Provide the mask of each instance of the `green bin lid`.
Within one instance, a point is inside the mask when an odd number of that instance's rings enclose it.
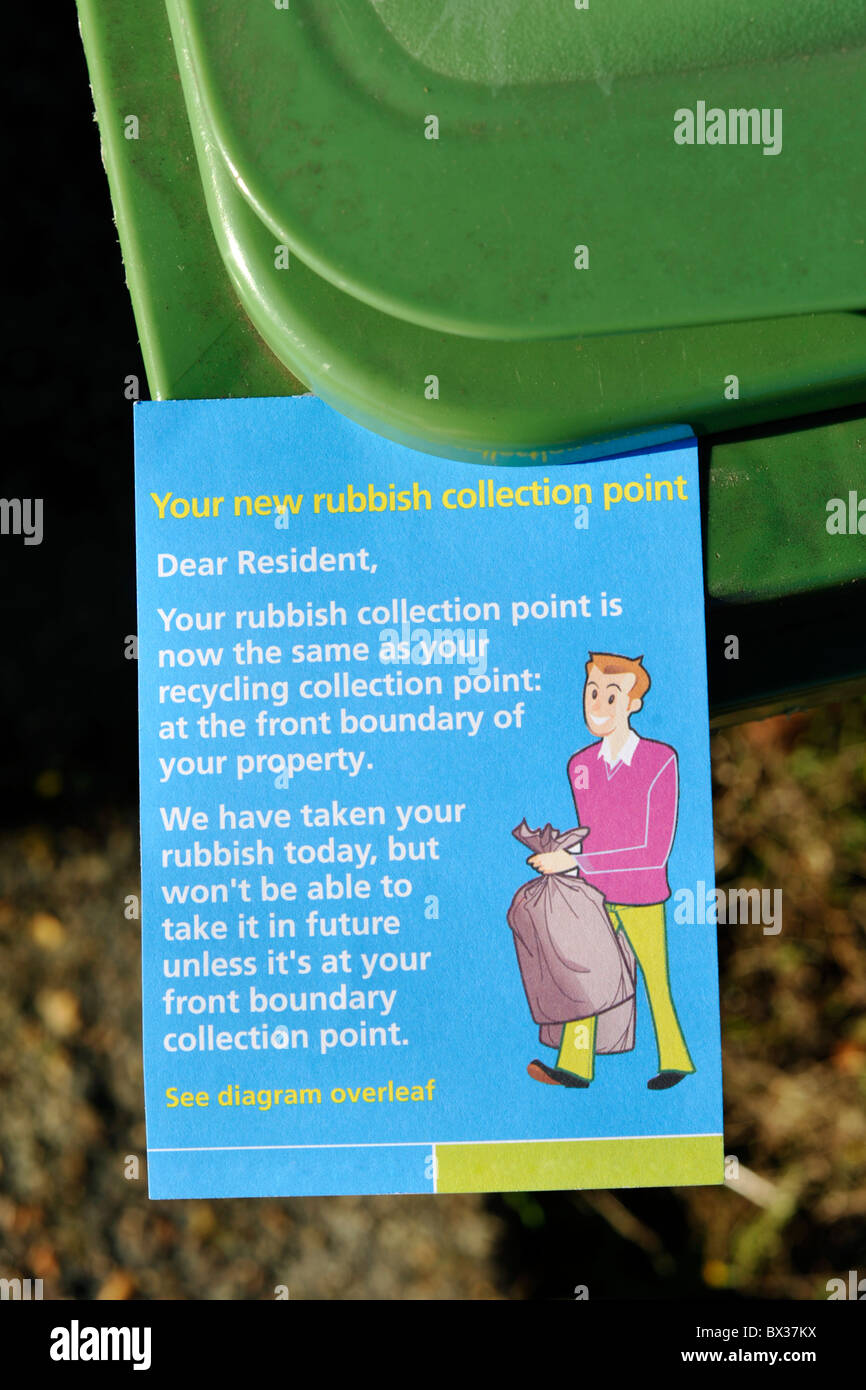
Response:
[[[863,307],[866,296],[866,180],[858,178],[866,120],[866,6],[862,0],[761,0],[663,0],[576,4],[569,0],[255,0],[167,0],[195,132],[223,163],[237,191],[272,241],[289,246],[318,277],[369,308],[438,332],[507,341],[666,328]],[[692,145],[677,143],[674,133],[689,134],[686,112],[692,112]]]
[[[200,118],[197,86],[187,78],[187,101],[213,233],[239,300],[269,347],[289,369],[327,402],[364,425],[414,447],[450,457],[504,462],[598,455],[712,430],[802,411],[808,406],[845,405],[863,398],[866,361],[866,314],[841,313],[527,342],[476,339],[435,330],[386,314],[336,286],[295,257],[276,257],[273,235],[240,192]]]

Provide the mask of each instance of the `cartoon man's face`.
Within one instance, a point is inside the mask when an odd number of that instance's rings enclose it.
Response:
[[[637,678],[634,672],[604,675],[593,663],[588,673],[584,691],[584,716],[589,730],[599,739],[616,732],[625,733],[629,727],[629,716],[641,709],[642,699],[630,700],[629,693]]]

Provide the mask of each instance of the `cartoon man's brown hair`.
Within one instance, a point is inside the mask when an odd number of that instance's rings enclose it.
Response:
[[[587,677],[593,665],[605,675],[614,674],[634,674],[635,680],[629,694],[630,700],[642,699],[651,686],[650,676],[643,666],[643,655],[633,659],[618,654],[590,652],[585,666]]]

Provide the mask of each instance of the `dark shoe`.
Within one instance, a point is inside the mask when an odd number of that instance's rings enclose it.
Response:
[[[535,1058],[527,1067],[527,1072],[534,1080],[551,1085],[559,1085],[569,1088],[586,1088],[591,1084],[588,1080],[566,1071],[555,1067],[551,1067]]]
[[[647,1083],[647,1088],[653,1090],[663,1090],[671,1088],[680,1082],[688,1073],[676,1070],[663,1070],[653,1077]]]

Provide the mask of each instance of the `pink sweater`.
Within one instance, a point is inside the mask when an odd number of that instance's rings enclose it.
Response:
[[[666,868],[677,824],[678,784],[677,756],[673,747],[640,737],[629,765],[620,759],[611,769],[601,755],[602,742],[596,742],[574,754],[568,764],[568,773],[580,824],[590,828],[577,859],[580,874],[614,905],[648,905],[665,901],[670,895]]]

